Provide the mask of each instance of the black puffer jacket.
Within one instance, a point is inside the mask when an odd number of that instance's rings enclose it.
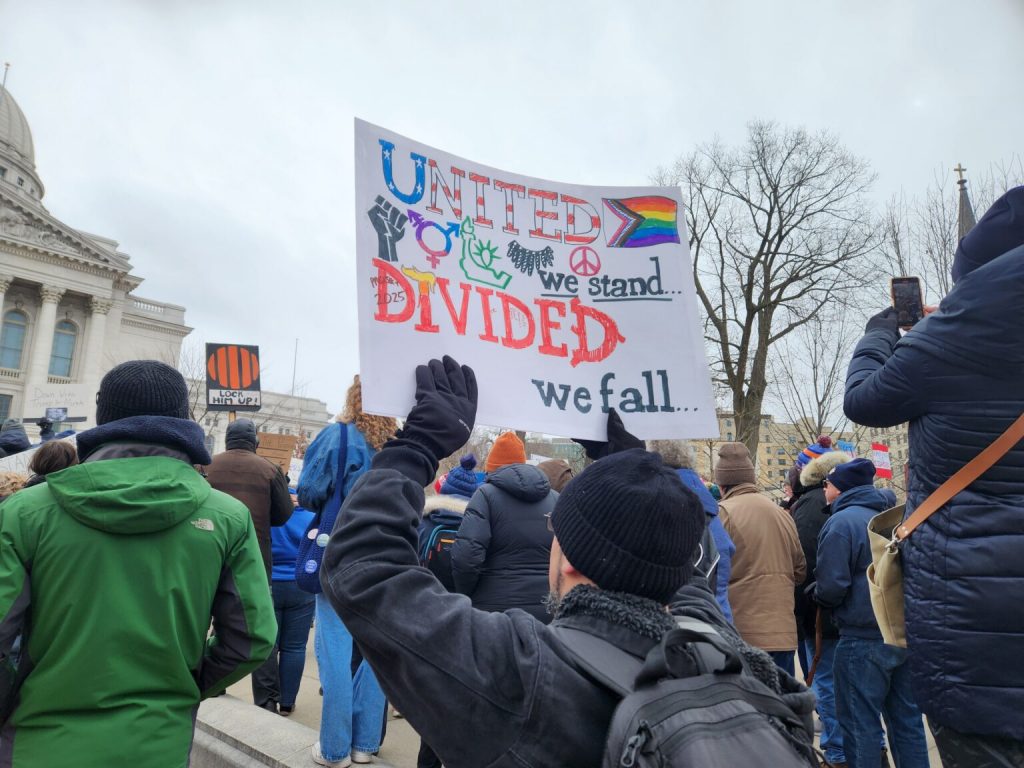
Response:
[[[796,587],[795,610],[800,638],[814,639],[818,606],[806,590],[816,579],[815,573],[819,534],[830,513],[824,494],[824,481],[828,473],[834,467],[852,459],[847,453],[832,451],[822,455],[808,463],[799,474],[800,494],[791,507],[790,511],[794,518],[801,546],[807,565],[807,574],[804,582]],[[838,630],[832,620],[831,611],[823,607],[823,638],[839,638]]]
[[[550,620],[543,603],[548,591],[548,568],[553,534],[548,530],[546,516],[551,513],[558,495],[552,490],[544,473],[533,466],[517,464],[504,467],[491,474],[470,500],[452,550],[453,578],[457,592],[471,597],[474,607],[490,611],[501,611],[514,607],[524,609],[545,623]]]

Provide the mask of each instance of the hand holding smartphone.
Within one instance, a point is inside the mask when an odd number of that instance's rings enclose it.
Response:
[[[894,307],[897,313],[897,324],[902,329],[909,329],[924,317],[925,313],[919,277],[894,277],[891,281],[891,290]]]

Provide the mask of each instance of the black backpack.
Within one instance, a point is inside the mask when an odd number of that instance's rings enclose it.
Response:
[[[441,511],[432,513],[427,519],[419,534],[419,560],[421,565],[431,571],[448,592],[455,592],[452,570],[451,551],[456,540],[462,517],[454,512]]]
[[[678,618],[679,628],[669,631],[642,661],[605,640],[578,629],[556,625],[551,627],[579,666],[590,678],[623,697],[612,715],[601,768],[732,768],[742,766],[764,766],[768,768],[806,768],[819,765],[813,746],[813,723],[810,712],[797,712],[778,695],[746,670],[741,657],[711,625],[694,619]]]

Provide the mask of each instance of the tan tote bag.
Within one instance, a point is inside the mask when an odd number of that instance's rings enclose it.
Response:
[[[907,520],[903,520],[905,505],[896,506],[873,517],[867,526],[873,561],[867,568],[867,577],[873,610],[885,643],[906,648],[903,577],[899,546],[917,527],[995,464],[1024,437],[1024,414],[1022,414],[1002,435],[931,494]]]

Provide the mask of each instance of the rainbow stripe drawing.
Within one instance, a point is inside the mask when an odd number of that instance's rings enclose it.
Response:
[[[604,206],[609,216],[606,227],[608,247],[631,248],[646,247],[666,243],[680,243],[677,221],[677,203],[671,198],[653,195],[618,199],[603,199]],[[613,230],[611,225],[618,224]]]

